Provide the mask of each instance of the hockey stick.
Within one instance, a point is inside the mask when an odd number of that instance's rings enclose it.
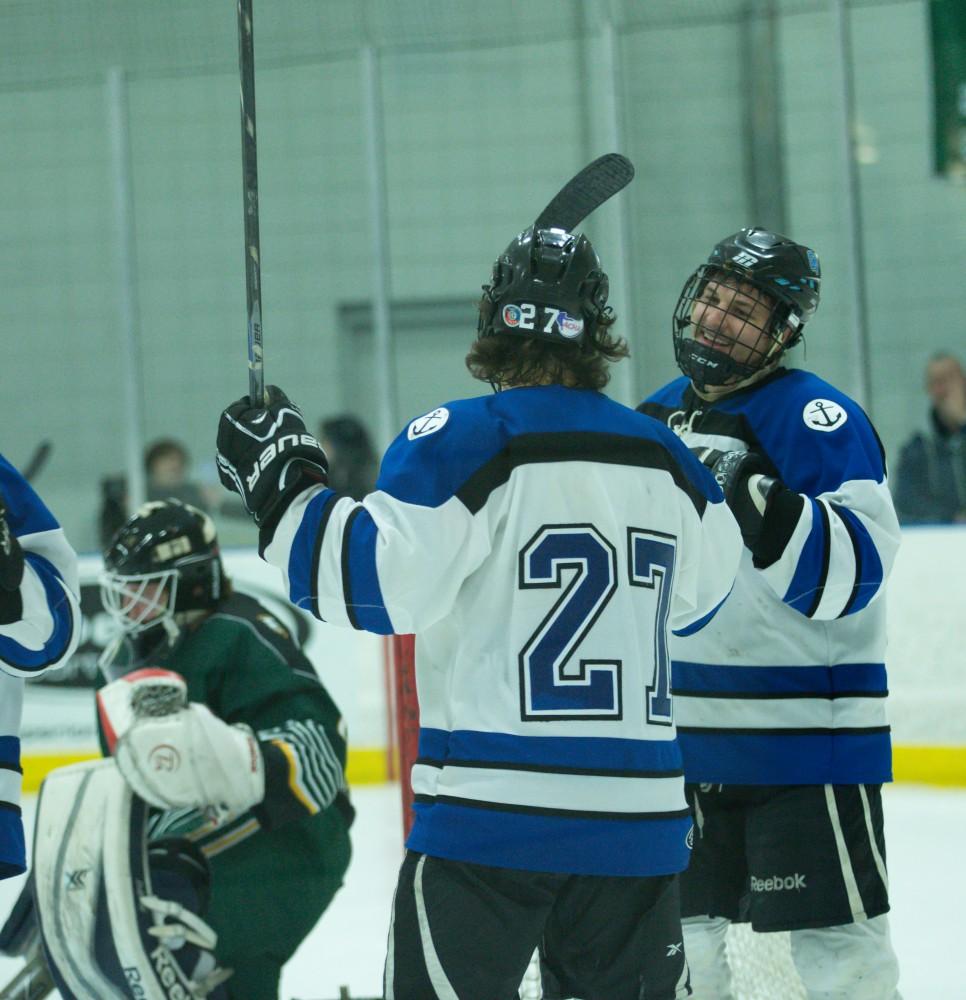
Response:
[[[567,182],[535,220],[534,229],[557,228],[570,232],[585,218],[600,205],[622,189],[633,179],[635,171],[631,161],[619,153],[611,153],[598,158]]]
[[[55,984],[47,969],[38,937],[35,944],[25,956],[25,963],[5,986],[0,986],[0,1000],[42,1000],[55,990]]]
[[[261,307],[259,219],[258,212],[257,148],[252,23],[252,0],[238,0],[237,10],[239,49],[240,97],[242,152],[248,341],[249,395],[253,405],[260,405],[264,399],[263,338]]]
[[[40,472],[46,463],[52,450],[52,443],[48,440],[43,440],[37,447],[22,470],[23,477],[29,482],[33,481]]]

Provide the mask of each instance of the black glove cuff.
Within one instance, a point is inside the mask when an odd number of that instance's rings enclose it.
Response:
[[[769,497],[758,539],[752,550],[754,564],[757,569],[763,569],[773,565],[783,554],[800,519],[805,501],[803,496],[778,483],[777,487]]]
[[[279,522],[290,505],[297,496],[306,490],[315,486],[328,484],[326,470],[320,465],[304,460],[296,460],[288,475],[288,482],[267,507],[257,513],[256,522],[259,529],[259,553],[262,557],[269,544],[270,545]]]
[[[0,589],[0,625],[8,625],[20,621],[23,617],[23,602],[21,590],[11,591]]]
[[[24,559],[23,552],[18,539],[10,530],[5,518],[0,517],[0,590],[8,592],[18,592],[23,578],[24,570]]]

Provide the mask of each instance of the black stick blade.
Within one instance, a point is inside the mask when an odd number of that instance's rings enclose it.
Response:
[[[565,185],[537,217],[534,228],[558,228],[570,232],[584,219],[600,205],[625,187],[634,177],[634,168],[630,160],[620,154],[612,153],[600,157],[582,170]]]

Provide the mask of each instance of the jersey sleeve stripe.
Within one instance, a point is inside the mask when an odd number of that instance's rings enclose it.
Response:
[[[394,630],[385,606],[385,602],[381,591],[376,563],[376,547],[378,539],[378,528],[371,514],[366,508],[358,506],[347,519],[343,534],[342,563],[343,589],[347,615],[354,628],[385,635],[392,634]]]
[[[312,814],[328,807],[346,786],[342,765],[322,726],[313,720],[290,720],[281,726],[259,731],[259,739],[270,743],[282,753],[287,763],[286,784],[295,799]]]
[[[671,630],[674,635],[680,637],[684,637],[692,635],[698,632],[703,628],[711,621],[730,595],[732,587],[722,600],[703,616],[683,628]]]
[[[351,576],[351,541],[353,526],[362,509],[357,507],[347,518],[343,528],[341,555],[341,573],[344,605],[349,622],[354,629],[359,630],[361,626],[358,619],[352,593]]]
[[[319,811],[318,806],[308,796],[302,786],[301,775],[301,768],[294,752],[287,742],[281,739],[275,739],[271,741],[286,758],[289,767],[288,786],[290,791],[309,813],[313,815]]]
[[[50,561],[34,552],[25,552],[25,562],[42,588],[42,598],[36,587],[26,588],[27,581],[21,585],[25,595],[23,615],[25,620],[39,621],[45,619],[49,622],[49,637],[40,644],[40,648],[31,648],[10,635],[0,635],[0,657],[8,667],[19,673],[29,674],[42,671],[61,660],[69,648],[74,637],[74,611],[69,594],[59,572]],[[24,625],[18,622],[17,629],[22,634]]]
[[[830,530],[827,510],[821,502],[809,499],[812,515],[812,523],[810,532],[804,543],[792,580],[783,599],[789,605],[808,617],[812,617],[820,604],[828,576],[830,553]]]
[[[853,511],[838,505],[832,505],[836,513],[844,523],[852,541],[856,566],[854,587],[849,599],[838,617],[843,617],[861,610],[869,604],[881,587],[884,575],[881,560],[874,542],[867,528]]]
[[[323,490],[310,500],[296,531],[290,548],[288,564],[289,598],[297,606],[309,610],[315,617],[320,618],[317,589],[318,567],[322,543],[329,518],[337,496],[333,490]]]

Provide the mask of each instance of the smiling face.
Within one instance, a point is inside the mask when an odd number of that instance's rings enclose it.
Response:
[[[773,311],[776,305],[775,301],[755,287],[734,277],[720,274],[709,278],[692,304],[691,317],[692,338],[704,347],[726,355],[739,365],[757,369],[767,366],[771,357],[784,342],[788,332],[784,327],[776,338],[771,332]]]

